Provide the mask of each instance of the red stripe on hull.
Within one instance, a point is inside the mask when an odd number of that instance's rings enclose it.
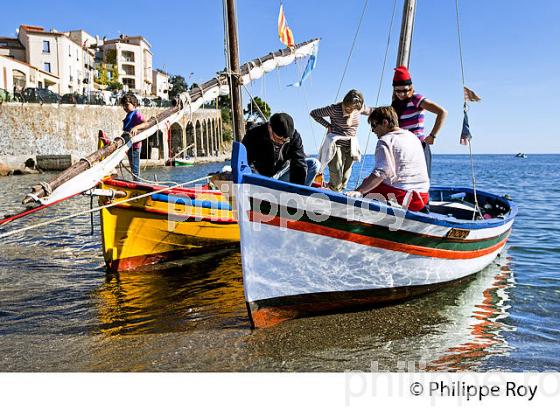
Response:
[[[300,231],[319,235],[352,242],[368,246],[427,257],[432,257],[444,259],[471,259],[487,255],[498,250],[506,244],[508,238],[490,247],[483,249],[471,251],[456,251],[423,247],[421,246],[404,244],[377,238],[356,234],[306,222],[284,219],[277,217],[270,218],[270,216],[249,211],[249,219],[253,222],[257,222],[278,227],[282,226],[292,230]]]
[[[214,251],[226,249],[234,249],[239,247],[239,243],[230,242],[226,243],[222,243],[218,246],[212,247],[205,246],[201,248],[193,250],[193,249],[166,252],[162,253],[125,258],[106,262],[107,270],[111,273],[133,271],[139,270],[149,265],[159,264],[164,262],[180,260],[195,256],[214,252]]]

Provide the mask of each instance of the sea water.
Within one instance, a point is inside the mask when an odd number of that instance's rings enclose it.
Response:
[[[506,251],[486,269],[464,283],[399,304],[352,313],[326,315],[289,321],[269,329],[250,330],[244,299],[239,251],[232,250],[206,255],[157,269],[146,269],[141,272],[106,275],[101,250],[98,215],[84,215],[0,240],[0,371],[324,371],[367,370],[386,371],[419,370],[527,371],[560,370],[558,350],[560,302],[560,218],[559,155],[531,155],[525,160],[508,155],[476,155],[474,161],[478,189],[511,197],[520,208]],[[433,163],[433,185],[472,186],[472,179],[469,156],[435,155]],[[38,181],[52,179],[52,174],[0,178],[0,215],[15,210],[29,187]],[[2,232],[68,215],[90,207],[90,198],[79,197],[2,228]],[[161,181],[188,181],[221,169],[224,164],[209,164],[186,168],[144,169],[142,176]],[[372,157],[366,157],[362,177],[371,172]],[[350,187],[355,187],[360,167],[355,163]]]

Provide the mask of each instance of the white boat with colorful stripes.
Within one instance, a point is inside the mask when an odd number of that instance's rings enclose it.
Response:
[[[490,264],[506,245],[517,211],[517,206],[504,197],[477,191],[478,209],[474,206],[473,188],[434,187],[430,191],[430,213],[408,211],[399,205],[367,199],[353,199],[335,192],[280,181],[253,173],[248,164],[245,147],[235,142],[232,163],[237,203],[245,296],[253,327],[268,327],[285,320],[317,313],[360,308],[391,302],[428,292],[475,274]]]

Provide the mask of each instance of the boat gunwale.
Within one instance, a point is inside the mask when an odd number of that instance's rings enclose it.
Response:
[[[149,184],[145,183],[141,183],[134,181],[125,180],[109,178],[107,178],[101,181],[102,184],[110,186],[114,186],[129,189],[144,190],[147,192],[164,189],[169,187],[162,185]],[[210,189],[189,188],[175,187],[165,191],[175,195],[184,195],[186,196],[198,194],[209,194],[218,196],[223,195],[222,192]]]
[[[368,210],[386,213],[393,216],[401,215],[406,219],[444,227],[470,229],[482,229],[499,227],[513,221],[518,212],[518,208],[516,204],[506,198],[480,190],[476,191],[479,200],[486,199],[497,201],[506,206],[509,210],[503,217],[472,221],[463,220],[441,214],[416,212],[399,208],[369,198],[357,199],[351,198],[341,193],[309,186],[305,186],[279,180],[253,173],[247,162],[246,150],[241,143],[234,142],[232,158],[233,172],[233,179],[235,184],[248,184],[309,197],[314,194],[321,194],[327,197],[329,201],[364,209],[364,203]],[[461,192],[474,193],[473,188],[457,187],[434,186],[430,188],[430,192],[435,191]]]

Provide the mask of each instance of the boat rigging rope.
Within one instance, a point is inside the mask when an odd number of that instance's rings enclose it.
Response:
[[[0,239],[10,237],[26,231],[66,220],[79,216],[109,208],[122,204],[140,199],[179,187],[210,179],[209,175],[204,177],[171,186],[155,191],[153,191],[137,196],[132,197],[125,200],[89,209],[55,219],[49,219],[43,222],[0,234]]]
[[[378,90],[375,102],[375,108],[378,104],[383,81],[389,49],[393,24],[396,11],[396,0],[394,0],[392,13],[389,27],[385,52],[382,68],[381,74],[379,82]],[[362,178],[363,169],[365,164],[365,158],[367,154],[372,132],[370,126],[369,129],[365,149],[361,159],[360,169],[357,180],[355,188],[356,190],[359,185]]]
[[[160,185],[168,184],[172,185],[173,184],[177,184],[177,182],[175,181],[161,181],[151,180],[143,178],[136,174],[136,178],[141,182],[145,182],[144,183]],[[122,168],[128,172],[133,178],[135,176],[134,175],[129,167],[124,164],[124,162],[121,162]]]
[[[350,49],[340,81],[338,87],[334,101],[335,104],[338,99],[343,82],[350,62],[357,39],[362,23],[367,7],[369,0],[365,0],[361,15],[360,16],[356,31],[354,35],[352,43]],[[315,135],[312,131],[315,145],[316,144]],[[317,146],[318,151],[320,151],[320,146]],[[328,132],[325,132],[325,139]],[[307,96],[305,96],[307,106]],[[313,131],[313,127],[311,124],[311,128]],[[308,105],[308,111],[310,112]]]
[[[368,3],[368,0],[365,0],[364,5],[355,34],[353,40],[350,50],[343,72],[338,88],[335,98],[335,103],[336,103],[348,68],[354,48],[359,32]]]
[[[313,121],[310,115],[307,115],[308,120],[314,144],[318,152],[320,151],[320,146],[317,142],[316,133],[315,135]],[[304,100],[307,111],[309,114],[311,111],[309,101],[307,93],[307,84],[303,83],[301,87],[300,87],[304,97]],[[297,78],[301,78],[303,72],[300,66],[298,61],[296,61],[296,65],[298,74]]]
[[[463,89],[463,93],[465,90],[465,82],[464,65],[462,49],[461,33],[460,28],[459,5],[459,0],[456,0],[456,12],[457,34],[459,51],[461,72]],[[474,161],[472,153],[471,139],[468,137],[467,142],[469,150],[469,155],[471,167],[471,173],[472,179],[474,200],[475,210],[477,210],[480,216],[483,217],[479,205],[477,196],[476,183],[476,179],[474,165]],[[463,109],[465,115],[468,110],[468,106],[466,97],[465,96]],[[473,215],[473,220],[475,219],[476,211]]]
[[[253,105],[257,109],[261,116],[261,117],[264,121],[268,121],[268,119],[264,114],[254,99],[253,95],[251,93],[247,87],[246,88],[245,84],[242,84],[243,89],[246,91],[249,96],[251,100],[251,114],[253,111],[252,109]]]

